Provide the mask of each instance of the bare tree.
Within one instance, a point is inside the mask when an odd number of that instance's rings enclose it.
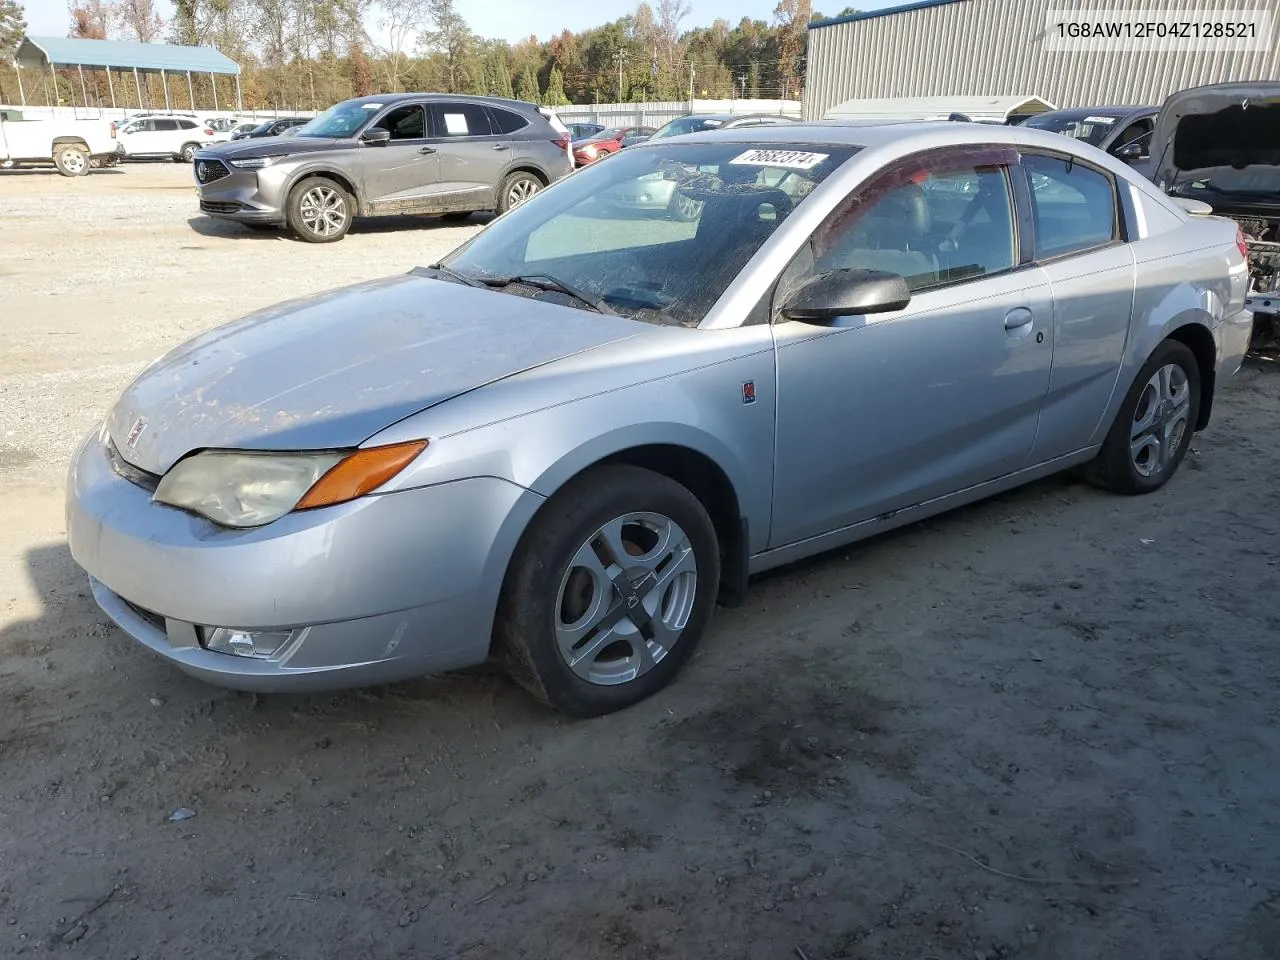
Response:
[[[430,14],[426,0],[383,0],[381,7],[384,14],[378,25],[387,32],[389,44],[384,50],[389,89],[394,92],[400,89],[404,66],[405,54],[411,40],[429,20]]]
[[[109,7],[101,0],[84,0],[80,3],[71,2],[67,5],[71,21],[69,35],[76,38],[93,39],[107,39],[111,19]]]
[[[125,38],[144,43],[149,43],[159,38],[164,30],[165,25],[155,8],[153,0],[117,0],[112,12]]]
[[[658,0],[656,14],[657,28],[668,64],[672,64],[679,46],[680,22],[691,14],[692,8],[688,0]]]

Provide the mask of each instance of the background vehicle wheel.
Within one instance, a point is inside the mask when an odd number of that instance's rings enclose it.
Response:
[[[58,172],[62,175],[68,177],[84,176],[90,172],[91,167],[89,154],[86,148],[79,144],[60,144],[55,147],[53,159]]]
[[[323,243],[340,240],[349,230],[354,214],[354,204],[351,197],[334,181],[324,177],[310,177],[303,180],[291,191],[286,206],[287,225],[302,239],[308,242]]]
[[[186,163],[192,163],[199,148],[199,145],[195,143],[188,143],[183,146],[180,153],[180,161]]]
[[[502,214],[526,201],[544,187],[543,183],[537,176],[525,171],[516,171],[506,177],[500,188],[498,202],[498,213]]]
[[[703,202],[684,195],[678,190],[674,190],[668,209],[670,215],[673,219],[684,222],[690,222],[697,219],[703,209]]]
[[[1123,494],[1144,494],[1158,489],[1175,473],[1189,446],[1198,416],[1201,394],[1200,372],[1194,354],[1186,345],[1176,341],[1165,341],[1156,349],[1137,375],[1095,460],[1087,466],[1084,476],[1096,485]]]
[[[608,466],[589,471],[556,495],[537,516],[521,540],[504,584],[493,635],[499,658],[518,683],[555,709],[581,718],[623,709],[653,694],[670,681],[693,652],[712,615],[720,578],[719,549],[714,526],[702,504],[686,488],[662,475],[630,466]]]

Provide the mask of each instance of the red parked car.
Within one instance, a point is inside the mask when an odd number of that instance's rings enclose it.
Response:
[[[637,142],[646,138],[655,132],[655,128],[634,126],[636,127],[609,128],[593,136],[573,144],[573,155],[576,166],[580,166],[588,164],[607,155],[618,151],[630,143]]]

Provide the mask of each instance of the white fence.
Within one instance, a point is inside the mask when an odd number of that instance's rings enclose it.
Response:
[[[695,99],[691,101],[612,103],[556,107],[556,112],[564,123],[598,123],[607,127],[628,126],[660,126],[670,120],[692,113],[768,114],[800,118],[802,102],[790,100],[740,99],[709,100]],[[137,108],[105,108],[64,106],[44,107],[0,105],[0,109],[19,112],[28,119],[101,119],[118,120],[129,114],[140,112]],[[222,106],[216,111],[207,105],[196,111],[178,109],[173,112],[194,112],[209,115],[231,115],[264,120],[284,115],[309,117],[315,115],[315,111],[289,111],[285,110],[237,111]]]
[[[801,101],[787,100],[739,99],[711,100],[695,99],[690,101],[592,104],[555,107],[556,112],[564,123],[598,123],[607,127],[630,126],[644,126],[657,127],[673,119],[692,113],[766,114],[799,117],[801,113]]]
[[[57,107],[8,105],[0,104],[0,110],[17,113],[26,119],[95,119],[120,120],[126,116],[141,112],[136,106],[125,108],[66,106]],[[203,118],[219,116],[243,117],[247,120],[259,119],[264,121],[279,116],[315,117],[316,111],[303,110],[297,111],[250,110],[238,111],[220,105],[218,110],[207,107],[191,110],[184,108],[176,108],[171,111],[149,108],[146,112],[161,113],[196,114]]]

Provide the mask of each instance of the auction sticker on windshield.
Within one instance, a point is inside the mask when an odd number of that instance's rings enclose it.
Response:
[[[730,164],[745,165],[763,165],[803,170],[808,170],[828,158],[828,154],[789,150],[767,149],[751,149],[728,161]]]

